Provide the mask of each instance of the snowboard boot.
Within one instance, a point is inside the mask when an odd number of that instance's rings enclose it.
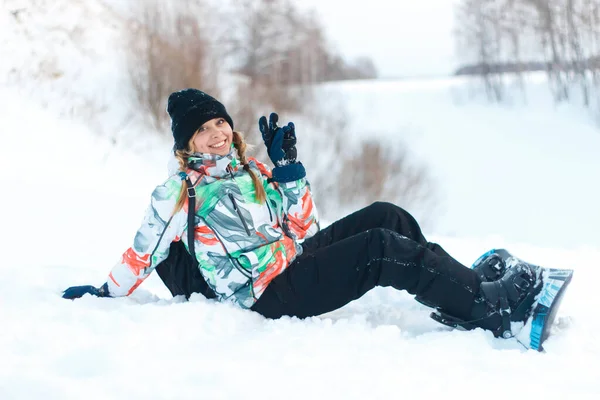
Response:
[[[508,267],[507,262],[512,256],[505,249],[495,249],[486,253],[476,260],[471,267],[479,276],[482,281],[487,282],[495,281],[501,277],[509,266]]]
[[[472,268],[478,275],[482,282],[493,282],[500,278],[504,273],[507,268],[507,265],[501,255],[490,251],[482,256],[473,264]],[[431,308],[436,308],[436,306],[421,297],[417,295],[415,298],[419,303]]]
[[[492,253],[484,259],[478,263],[474,264],[473,270],[477,273],[480,278],[482,282],[492,282],[497,280],[504,275],[507,268],[507,265],[505,261],[502,256],[496,253]]]
[[[504,274],[496,281],[481,281],[480,290],[473,306],[470,320],[466,321],[453,317],[439,308],[429,316],[436,321],[455,328],[470,329],[481,328],[492,331],[496,337],[507,338],[513,337],[526,348],[542,351],[544,342],[550,335],[551,328],[567,288],[572,280],[573,270],[565,269],[544,268],[523,261],[515,257],[504,258],[505,263]]]
[[[487,329],[492,331],[496,337],[509,338],[521,329],[531,314],[534,302],[542,287],[541,268],[530,264],[518,263],[511,268],[498,280],[491,282],[482,282],[480,288],[480,296],[473,309],[474,325]],[[516,325],[513,330],[513,324]]]
[[[495,337],[512,338],[525,324],[532,312],[536,296],[540,293],[542,286],[541,274],[542,268],[526,263],[518,263],[507,270],[500,279],[491,282],[483,281],[480,286],[480,291],[472,310],[471,320],[467,321],[461,320],[450,315],[439,309],[431,315],[433,319],[448,326],[470,330],[479,327],[493,332]]]

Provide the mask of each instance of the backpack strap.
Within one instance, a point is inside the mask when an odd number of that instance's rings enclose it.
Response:
[[[188,252],[193,264],[191,270],[192,271],[191,276],[184,280],[188,282],[185,290],[186,299],[194,292],[200,293],[208,299],[216,298],[217,297],[215,293],[210,287],[200,272],[195,253],[195,214],[196,190],[189,177],[185,172],[178,173],[187,186],[188,204],[188,217],[187,221],[188,231]]]
[[[195,226],[195,209],[196,191],[189,177],[184,171],[179,174],[182,180],[185,180],[187,186],[188,204],[188,218],[187,222],[188,230],[188,246],[189,252],[193,259],[196,266],[198,264],[197,260],[195,256],[195,240],[194,236]]]

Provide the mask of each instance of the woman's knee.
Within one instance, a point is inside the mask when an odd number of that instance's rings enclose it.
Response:
[[[372,203],[369,207],[370,213],[373,219],[381,221],[381,226],[392,230],[405,236],[417,241],[422,241],[422,236],[420,227],[417,221],[409,212],[398,206],[392,203],[381,201]]]
[[[379,215],[385,218],[392,216],[400,216],[410,219],[408,220],[415,219],[407,211],[400,207],[392,203],[383,201],[376,201],[371,204],[368,208],[373,215]]]
[[[367,207],[370,213],[374,215],[387,215],[391,213],[395,213],[399,207],[389,202],[381,201],[376,201],[371,204]]]

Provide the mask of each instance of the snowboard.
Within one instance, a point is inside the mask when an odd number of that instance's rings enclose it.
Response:
[[[528,264],[538,270],[537,279],[541,281],[541,288],[539,293],[534,297],[530,312],[524,323],[511,323],[512,336],[526,348],[543,352],[543,344],[550,334],[551,328],[567,288],[572,280],[573,270],[567,269],[544,268],[538,265],[529,263],[513,255],[505,249],[492,249],[481,256],[472,264],[471,268],[476,268],[491,255],[496,255],[502,258],[508,269],[517,264]],[[430,315],[433,319],[443,324],[457,328],[472,329],[476,327],[462,324],[439,311],[435,311]]]

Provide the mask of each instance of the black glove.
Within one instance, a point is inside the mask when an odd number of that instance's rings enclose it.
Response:
[[[271,112],[268,125],[265,115],[259,119],[259,128],[270,158],[273,163],[276,167],[291,164],[296,162],[297,154],[295,128],[293,122],[289,122],[286,126],[278,127],[278,115]]]
[[[90,294],[99,297],[110,297],[108,289],[107,282],[99,288],[89,285],[80,286],[76,286],[70,287],[63,292],[63,298],[72,300],[81,297],[86,294]]]
[[[277,127],[278,115],[271,112],[268,125],[266,117],[262,116],[259,120],[259,127],[269,156],[275,167],[272,172],[271,181],[280,182],[291,182],[305,177],[306,173],[303,165],[296,161],[297,156],[295,128],[294,124],[291,122],[282,127]]]

